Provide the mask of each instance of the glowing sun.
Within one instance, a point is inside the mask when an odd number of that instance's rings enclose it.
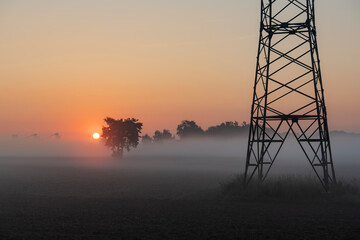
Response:
[[[92,139],[99,139],[100,138],[100,134],[98,133],[93,133],[92,137],[94,138]]]

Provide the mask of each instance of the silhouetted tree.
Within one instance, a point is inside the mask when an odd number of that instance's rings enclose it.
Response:
[[[229,121],[222,123],[219,125],[214,126],[210,126],[206,131],[206,135],[212,137],[226,137],[237,136],[245,134],[248,132],[248,125],[244,121],[240,127],[239,123],[237,121],[231,122],[233,121]]]
[[[197,137],[202,136],[204,132],[202,128],[199,126],[193,121],[184,120],[182,123],[177,126],[177,134],[181,139],[191,137]]]
[[[33,134],[27,137],[29,138],[38,139],[39,137],[40,136],[36,133]]]
[[[123,157],[124,148],[129,151],[131,147],[136,148],[139,143],[140,135],[143,123],[138,122],[138,119],[133,118],[123,119],[118,120],[108,117],[104,119],[104,120],[107,125],[102,128],[102,133],[101,137],[105,139],[105,146],[109,147],[113,152],[113,156],[121,158]]]
[[[165,129],[164,128],[162,135],[164,140],[169,140],[173,139],[173,136],[169,130]]]
[[[174,138],[170,131],[166,129],[164,129],[163,132],[162,132],[158,130],[155,131],[153,138],[154,142],[161,142],[170,140],[174,139]]]
[[[153,141],[153,140],[148,134],[144,134],[146,135],[142,136],[142,143],[147,144],[154,142]]]
[[[49,136],[51,138],[60,139],[60,134],[57,132]]]

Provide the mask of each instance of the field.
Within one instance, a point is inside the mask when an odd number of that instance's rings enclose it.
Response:
[[[148,157],[132,156],[120,161],[107,158],[21,157],[1,157],[0,162],[0,239],[169,239],[331,239],[360,239],[360,203],[356,197],[336,198],[329,197],[309,199],[262,198],[245,198],[223,194],[223,185],[231,180],[242,168],[243,162],[234,157],[157,157]],[[342,172],[359,172],[359,169],[342,167]]]

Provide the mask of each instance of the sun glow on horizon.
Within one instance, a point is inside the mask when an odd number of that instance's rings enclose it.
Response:
[[[96,140],[100,138],[100,134],[98,133],[93,133],[92,137],[94,137],[92,138]]]
[[[253,92],[258,42],[260,5],[258,1],[180,1],[105,1],[98,0],[60,1],[9,1],[1,1],[0,37],[0,78],[4,79],[0,96],[1,116],[0,136],[40,134],[46,136],[60,131],[62,139],[97,143],[101,141],[103,119],[107,116],[117,118],[134,117],[144,124],[142,131],[153,134],[157,129],[168,129],[175,133],[177,125],[183,120],[193,120],[204,129],[230,120],[249,121]],[[317,2],[319,35],[319,46],[330,130],[339,129],[359,133],[360,103],[357,92],[360,87],[358,60],[360,53],[358,42],[360,35],[357,25],[360,21],[360,1],[347,1],[330,0]],[[275,74],[291,78],[300,67],[293,62],[292,72]],[[341,25],[336,34],[331,26]],[[346,83],[340,85],[338,79],[346,79]],[[285,101],[281,104],[286,107],[292,105]],[[240,22],[246,22],[238,32]],[[94,133],[99,133],[99,139],[93,137]],[[294,92],[294,96],[304,96]],[[56,31],[51,27],[56,25]]]

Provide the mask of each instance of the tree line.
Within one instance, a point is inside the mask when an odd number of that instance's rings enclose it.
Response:
[[[244,121],[241,125],[236,121],[230,121],[224,122],[218,125],[208,127],[208,129],[204,130],[195,121],[183,120],[177,127],[176,135],[182,140],[192,138],[206,137],[217,138],[237,137],[248,133],[248,125]],[[142,143],[155,143],[167,141],[175,139],[175,135],[173,135],[169,130],[165,129],[161,131],[156,129],[152,137],[148,134],[142,135]]]
[[[140,136],[143,124],[137,119],[133,118],[121,119],[116,119],[109,117],[104,119],[106,125],[102,129],[101,137],[104,141],[105,146],[111,149],[114,157],[122,158],[125,150],[130,151],[131,148],[136,148],[142,138],[142,143],[157,143],[167,141],[174,140],[175,136],[169,130],[165,129],[161,131],[157,129],[152,137],[147,134]],[[203,130],[195,121],[183,120],[177,127],[176,135],[182,140],[191,138],[212,137],[233,137],[240,136],[248,132],[248,126],[245,121],[241,125],[235,121],[224,122],[215,126],[210,126],[207,130]]]

